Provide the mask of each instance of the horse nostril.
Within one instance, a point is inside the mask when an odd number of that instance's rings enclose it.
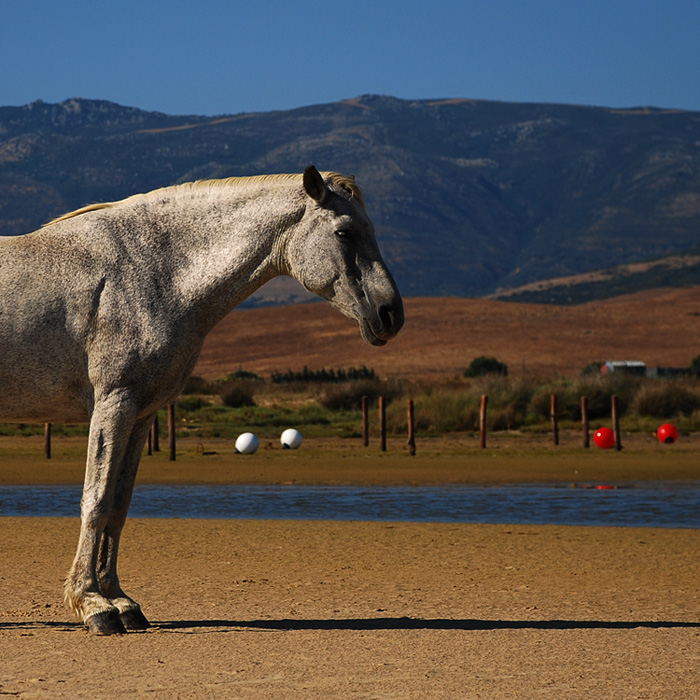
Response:
[[[390,307],[384,305],[378,308],[378,316],[383,327],[386,328],[390,328],[392,325],[392,320],[393,316]]]
[[[378,310],[378,316],[384,329],[393,329],[400,326],[401,324],[400,318],[401,314],[397,314],[396,310],[392,306],[386,305],[382,305]]]

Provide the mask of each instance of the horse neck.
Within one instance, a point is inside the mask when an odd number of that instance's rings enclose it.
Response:
[[[199,323],[210,328],[266,282],[276,276],[286,272],[281,242],[283,232],[303,216],[303,201],[283,189],[236,186],[219,186],[176,193],[172,208],[173,220],[169,226],[172,249],[178,258],[173,277],[178,296],[183,304],[197,314]]]

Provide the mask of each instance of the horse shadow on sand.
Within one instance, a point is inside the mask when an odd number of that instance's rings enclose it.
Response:
[[[662,628],[700,628],[700,622],[676,621],[616,621],[594,620],[497,620],[391,617],[371,618],[313,619],[283,619],[235,621],[228,620],[174,621],[155,623],[161,630],[180,631],[192,629],[226,631],[252,629],[279,631],[345,631],[440,630],[484,631],[505,630],[574,630],[599,629],[619,630],[641,628],[657,629]]]
[[[152,623],[151,631],[182,633],[219,633],[251,630],[272,631],[373,631],[448,630],[475,631],[517,630],[611,630],[700,628],[700,621],[645,620],[493,620],[439,618],[375,617],[372,618],[233,620],[214,619],[210,620],[184,620],[156,621]],[[74,631],[85,628],[78,622],[42,621],[27,620],[19,622],[0,622],[0,630],[16,630],[28,633],[41,630]],[[145,632],[129,632],[133,634]]]

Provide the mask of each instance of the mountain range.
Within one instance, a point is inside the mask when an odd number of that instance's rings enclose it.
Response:
[[[496,296],[573,304],[592,297],[579,276],[624,265],[629,274],[608,273],[622,284],[601,290],[599,273],[593,274],[594,297],[623,293],[648,284],[700,284],[698,249],[700,226],[700,113],[643,107],[626,109],[547,104],[508,103],[462,99],[413,101],[373,94],[334,103],[266,113],[211,116],[173,116],[95,100],[71,99],[56,105],[39,101],[21,107],[0,107],[0,236],[28,233],[57,215],[93,202],[118,200],[135,193],[191,180],[279,172],[300,172],[307,164],[355,175],[363,188],[381,248],[404,296]],[[297,291],[281,283],[276,292],[259,297],[258,303],[301,298]],[[682,275],[664,259],[685,261]],[[657,260],[644,266],[639,279],[634,264]],[[571,276],[578,276],[572,298]],[[558,283],[537,284],[556,277]]]

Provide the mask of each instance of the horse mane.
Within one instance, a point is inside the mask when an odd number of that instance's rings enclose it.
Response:
[[[113,208],[126,203],[133,203],[154,198],[165,192],[207,188],[217,188],[261,182],[288,181],[302,178],[300,174],[271,174],[241,177],[232,177],[221,179],[206,179],[160,188],[146,193],[136,194],[119,201],[91,204],[62,215],[46,223],[44,227],[90,212]],[[321,172],[323,178],[330,181],[345,191],[365,210],[365,202],[363,193],[360,187],[356,184],[354,176],[348,176],[335,172]]]
[[[353,199],[357,200],[358,204],[364,209],[366,209],[364,195],[361,189],[357,184],[354,176],[348,176],[335,172],[325,172],[321,173],[324,178],[328,179],[336,185],[350,194]]]

